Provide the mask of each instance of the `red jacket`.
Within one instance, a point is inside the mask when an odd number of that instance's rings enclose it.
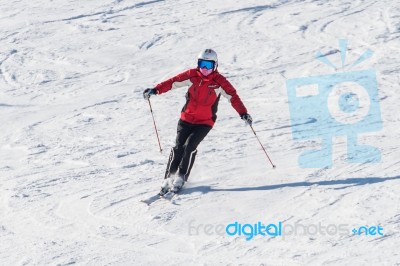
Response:
[[[216,71],[206,77],[201,74],[197,69],[190,69],[156,85],[157,94],[161,94],[173,89],[184,86],[190,86],[186,94],[186,103],[181,112],[181,119],[189,123],[196,124],[204,124],[213,126],[217,117],[216,115],[218,104],[221,94],[229,99],[232,106],[240,115],[248,112],[246,108],[237,94],[236,90],[226,78]]]

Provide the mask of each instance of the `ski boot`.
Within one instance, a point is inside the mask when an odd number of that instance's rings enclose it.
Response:
[[[162,196],[169,192],[171,187],[173,186],[173,182],[172,178],[165,178],[161,186],[161,191],[160,189],[159,195]]]
[[[169,190],[170,192],[177,193],[183,186],[185,182],[184,178],[183,177],[178,175],[177,178],[176,176],[172,184],[172,185]]]

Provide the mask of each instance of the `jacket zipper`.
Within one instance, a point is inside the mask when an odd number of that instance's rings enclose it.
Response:
[[[197,86],[195,86],[194,90],[195,94],[195,98],[198,99],[199,99],[199,90],[200,88],[203,81],[204,80],[201,80],[199,85]],[[198,87],[199,89],[197,89]]]
[[[204,103],[206,104],[208,99],[211,94],[211,88],[208,88],[208,92]]]

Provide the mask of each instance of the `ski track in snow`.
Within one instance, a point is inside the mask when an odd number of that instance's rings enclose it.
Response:
[[[399,152],[398,146],[400,117],[398,111],[400,5],[393,1],[301,1],[297,0],[208,2],[184,1],[98,1],[91,3],[75,1],[59,1],[56,6],[40,0],[1,3],[0,25],[0,121],[2,125],[0,148],[0,261],[2,265],[326,265],[399,265],[400,257],[397,246],[400,239]],[[297,164],[297,156],[309,146],[318,146],[318,138],[304,143],[293,141],[284,79],[333,73],[313,57],[320,50],[336,65],[341,65],[338,41],[341,37],[350,40],[346,61],[348,67],[369,47],[375,55],[361,65],[359,69],[376,69],[378,79],[383,129],[373,134],[361,134],[360,141],[380,148],[383,160],[377,164],[350,164],[346,162],[346,138],[334,139],[334,167],[330,169],[300,169]],[[220,54],[220,69],[236,87],[254,119],[254,127],[278,168],[272,171],[254,136],[224,99],[220,102],[217,124],[200,146],[197,160],[185,189],[172,203],[160,201],[148,207],[139,201],[158,192],[169,151],[174,141],[179,111],[184,102],[184,89],[151,98],[164,152],[159,153],[147,102],[142,99],[142,90],[193,65],[199,50],[212,47]],[[242,237],[204,233],[204,225],[226,225],[235,221],[249,223],[282,221],[289,224],[348,224],[349,228],[365,225],[382,225],[386,233],[381,237],[357,237],[350,233],[342,235],[294,235],[283,238],[257,236],[249,242]],[[201,226],[198,232],[190,230],[190,225]]]

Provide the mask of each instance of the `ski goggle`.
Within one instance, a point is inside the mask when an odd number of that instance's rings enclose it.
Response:
[[[199,59],[198,62],[198,66],[200,69],[204,68],[209,69],[213,69],[215,65],[215,62],[213,61],[211,61]]]

